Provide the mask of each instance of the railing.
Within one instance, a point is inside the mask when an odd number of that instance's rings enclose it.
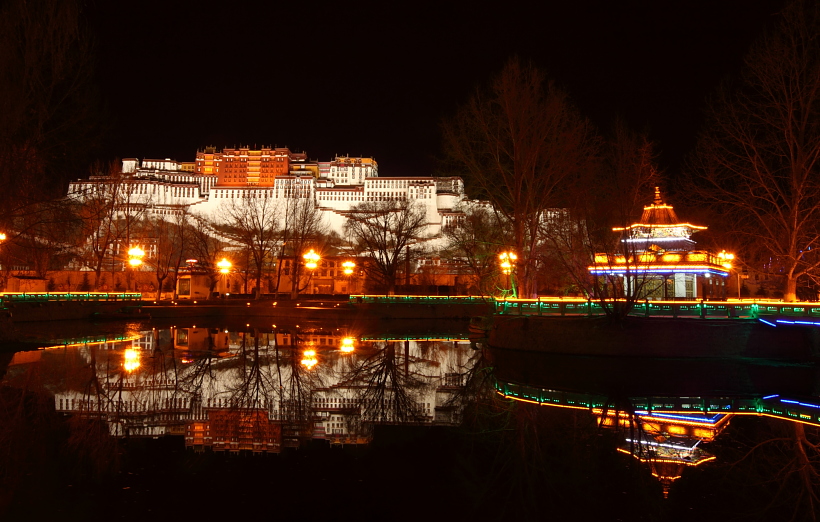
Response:
[[[28,292],[6,292],[0,294],[0,304],[6,305],[17,303],[67,302],[86,301],[136,301],[142,299],[142,294],[135,292]]]
[[[820,303],[786,303],[778,301],[756,301],[728,300],[726,301],[646,301],[633,303],[628,315],[641,317],[692,318],[738,318],[757,319],[768,316],[775,317],[782,316],[787,317],[820,319]],[[570,298],[566,299],[556,298],[540,298],[538,299],[496,299],[495,304],[495,312],[502,315],[555,316],[598,316],[606,314],[606,308],[627,305],[626,300],[611,300],[603,304],[598,301]]]
[[[810,401],[774,395],[753,398],[745,397],[633,397],[629,399],[635,415],[648,415],[653,413],[680,414],[740,414],[768,416],[787,420],[820,426],[820,401],[815,398]],[[534,403],[541,405],[590,410],[602,410],[610,403],[606,397],[598,395],[561,391],[507,382],[496,381],[495,385],[497,393],[511,399]]]
[[[348,301],[352,304],[489,304],[495,301],[494,297],[484,296],[430,296],[408,295],[351,295]]]
[[[542,297],[537,299],[513,299],[484,296],[354,295],[350,295],[350,304],[424,304],[428,305],[443,304],[492,304],[496,314],[507,315],[542,316],[605,316],[608,308],[627,306],[627,300],[609,300],[603,303],[599,301],[581,298]],[[760,300],[743,300],[731,299],[724,301],[670,301],[648,300],[630,303],[632,307],[628,315],[643,317],[688,318],[738,318],[757,319],[768,316],[774,317],[781,316],[786,317],[820,319],[820,303],[770,301]]]

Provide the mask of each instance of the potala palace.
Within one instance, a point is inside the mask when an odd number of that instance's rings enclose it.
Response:
[[[195,162],[180,162],[169,159],[145,159],[127,158],[122,161],[122,176],[100,175],[72,182],[69,187],[69,196],[81,199],[96,194],[110,194],[113,181],[125,186],[117,191],[118,204],[124,209],[138,207],[152,215],[173,215],[186,208],[193,213],[218,221],[224,206],[243,199],[284,201],[288,198],[307,198],[313,201],[330,230],[340,233],[346,220],[345,214],[362,202],[395,200],[416,202],[425,208],[427,223],[427,237],[436,237],[442,228],[462,214],[457,207],[465,198],[463,180],[457,177],[379,177],[377,162],[373,158],[338,156],[331,161],[309,161],[305,153],[295,153],[287,148],[267,147],[256,149],[245,147],[218,150],[209,147],[197,152]]]

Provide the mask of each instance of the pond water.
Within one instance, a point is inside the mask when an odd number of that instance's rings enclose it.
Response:
[[[816,366],[725,362],[662,361],[559,357],[493,349],[470,340],[465,323],[395,323],[370,326],[211,324],[203,325],[144,322],[115,325],[42,343],[41,349],[6,354],[2,369],[0,425],[4,450],[1,472],[0,510],[15,518],[166,519],[254,514],[263,506],[268,516],[369,520],[433,518],[524,519],[605,517],[616,520],[670,520],[695,517],[769,520],[784,516],[811,519],[820,487],[818,378]]]

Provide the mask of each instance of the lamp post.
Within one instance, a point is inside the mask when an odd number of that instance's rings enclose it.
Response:
[[[351,277],[356,266],[355,262],[347,260],[342,265],[344,273],[347,277],[348,281],[348,294],[352,294],[351,281]]]
[[[232,266],[231,262],[225,258],[223,258],[216,264],[218,268],[221,275],[222,284],[220,290],[221,295],[224,297],[229,287],[228,275]]]
[[[129,275],[128,287],[127,291],[131,291],[131,272],[137,270],[143,263],[142,259],[146,253],[138,246],[133,246],[128,250],[128,254],[129,258],[128,262],[130,266]]]
[[[319,260],[321,259],[320,255],[315,252],[314,249],[310,249],[309,252],[305,253],[303,257],[305,261],[305,267],[309,269],[311,273],[310,277],[312,278],[313,271],[317,268]]]
[[[735,257],[733,253],[729,253],[722,249],[721,251],[717,256],[720,260],[722,266],[727,269],[731,271],[733,265],[732,262]],[[741,296],[740,277],[740,273],[741,272],[737,271],[737,282],[738,300]],[[725,294],[723,298],[726,298]]]
[[[517,260],[517,256],[515,253],[506,251],[499,254],[499,261],[502,272],[503,273],[508,276],[508,285],[512,294],[513,298],[517,298],[517,292],[515,286],[514,274],[513,274],[515,267],[515,261]]]

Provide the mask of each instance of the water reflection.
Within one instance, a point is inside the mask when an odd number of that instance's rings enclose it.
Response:
[[[666,497],[673,482],[681,477],[685,469],[716,460],[716,456],[707,448],[729,425],[732,418],[741,415],[772,418],[795,424],[800,454],[812,454],[802,458],[811,478],[803,485],[816,501],[820,475],[820,439],[814,442],[807,440],[805,426],[810,426],[815,436],[820,425],[820,397],[815,396],[819,380],[817,365],[734,360],[714,361],[584,357],[561,356],[488,349],[494,365],[496,390],[499,395],[514,401],[550,407],[583,410],[595,418],[598,426],[619,433],[618,451],[630,455],[645,465],[661,483]]]
[[[3,373],[2,399],[7,406],[19,396],[27,415],[7,414],[0,431],[11,447],[46,446],[42,421],[54,409],[69,423],[67,448],[103,476],[116,467],[126,441],[174,438],[190,455],[275,454],[316,444],[355,451],[377,439],[382,426],[457,427],[458,442],[434,458],[434,465],[458,454],[459,470],[446,476],[448,487],[457,476],[477,510],[501,518],[511,513],[505,499],[512,498],[522,519],[562,503],[578,505],[589,492],[616,503],[628,494],[638,505],[650,505],[671,491],[667,505],[680,507],[687,497],[698,499],[698,509],[722,509],[707,490],[721,481],[708,478],[719,468],[727,484],[737,469],[739,485],[722,493],[748,502],[747,497],[789,499],[794,507],[815,501],[818,492],[820,406],[816,365],[753,364],[740,361],[664,361],[558,357],[472,346],[459,329],[421,329],[402,336],[402,325],[381,325],[381,331],[356,325],[186,325],[153,323],[128,325],[119,332],[66,339],[41,350],[15,353]],[[19,460],[20,477],[28,473],[28,461]],[[754,487],[742,482],[747,477],[761,476]],[[783,481],[783,488],[773,488],[769,476]],[[481,490],[482,501],[470,496]]]
[[[362,444],[371,441],[374,424],[458,425],[462,384],[476,354],[466,338],[382,340],[371,337],[353,337],[347,329],[291,326],[283,327],[231,329],[191,325],[153,328],[131,332],[127,338],[49,347],[45,350],[16,354],[12,367],[40,361],[48,374],[60,374],[62,378],[47,385],[53,393],[57,411],[83,418],[105,420],[112,435],[121,437],[185,435],[186,446],[196,450],[278,452],[284,447],[297,447],[312,439],[328,440],[332,444]]]

